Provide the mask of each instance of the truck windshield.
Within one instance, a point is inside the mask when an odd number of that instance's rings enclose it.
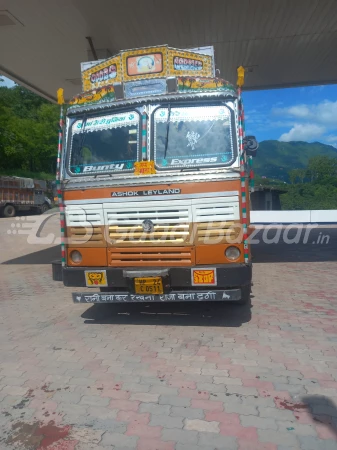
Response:
[[[222,104],[221,106],[173,107],[160,107],[156,109],[153,115],[154,141],[154,158],[157,169],[172,169],[190,167],[205,167],[228,166],[234,162],[236,155],[236,147],[232,133],[232,123],[231,110]]]
[[[76,120],[72,123],[70,133],[70,153],[68,167],[69,172],[74,175],[79,175],[131,171],[133,170],[134,164],[138,159],[139,151],[139,127],[140,115],[135,111],[122,113],[97,116],[81,120]]]

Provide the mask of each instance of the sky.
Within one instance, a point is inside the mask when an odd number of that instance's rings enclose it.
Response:
[[[0,86],[12,87],[16,84],[13,81],[5,77],[0,74],[0,78],[4,80],[4,81],[0,83]]]
[[[337,147],[337,85],[328,85],[324,86],[317,86],[257,91],[243,91],[246,121],[246,135],[255,135],[259,142],[270,139],[284,141],[293,141],[320,142]],[[10,87],[14,85],[12,81],[2,76],[5,81],[2,85]]]
[[[292,141],[320,142],[337,147],[337,85],[327,85],[296,88],[278,89],[272,90],[243,92],[246,121],[246,135],[255,135],[258,141],[273,139],[287,142]]]

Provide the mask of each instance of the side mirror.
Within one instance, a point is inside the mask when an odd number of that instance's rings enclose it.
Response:
[[[254,157],[257,155],[258,143],[255,137],[256,136],[245,136],[243,140],[244,150],[248,156],[250,156]]]

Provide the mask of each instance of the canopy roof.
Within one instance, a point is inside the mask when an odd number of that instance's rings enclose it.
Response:
[[[52,0],[0,0],[0,72],[45,97],[55,101],[57,89],[63,86],[67,100],[81,91],[80,62],[95,60],[93,50],[98,59],[105,59],[119,50],[164,44],[181,49],[213,45],[215,49],[215,61],[221,77],[235,83],[237,66],[244,65],[249,71],[246,76],[246,89],[258,89],[332,83],[337,82],[337,60],[335,53],[337,46],[337,2],[333,0],[207,0],[184,0],[113,0],[60,0],[56,2]],[[86,37],[92,37],[93,49]]]

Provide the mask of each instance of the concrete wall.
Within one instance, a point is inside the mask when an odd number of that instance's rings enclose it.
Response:
[[[337,223],[337,210],[307,210],[303,211],[251,211],[250,215],[251,219],[251,223],[268,223],[266,224],[275,223]]]

